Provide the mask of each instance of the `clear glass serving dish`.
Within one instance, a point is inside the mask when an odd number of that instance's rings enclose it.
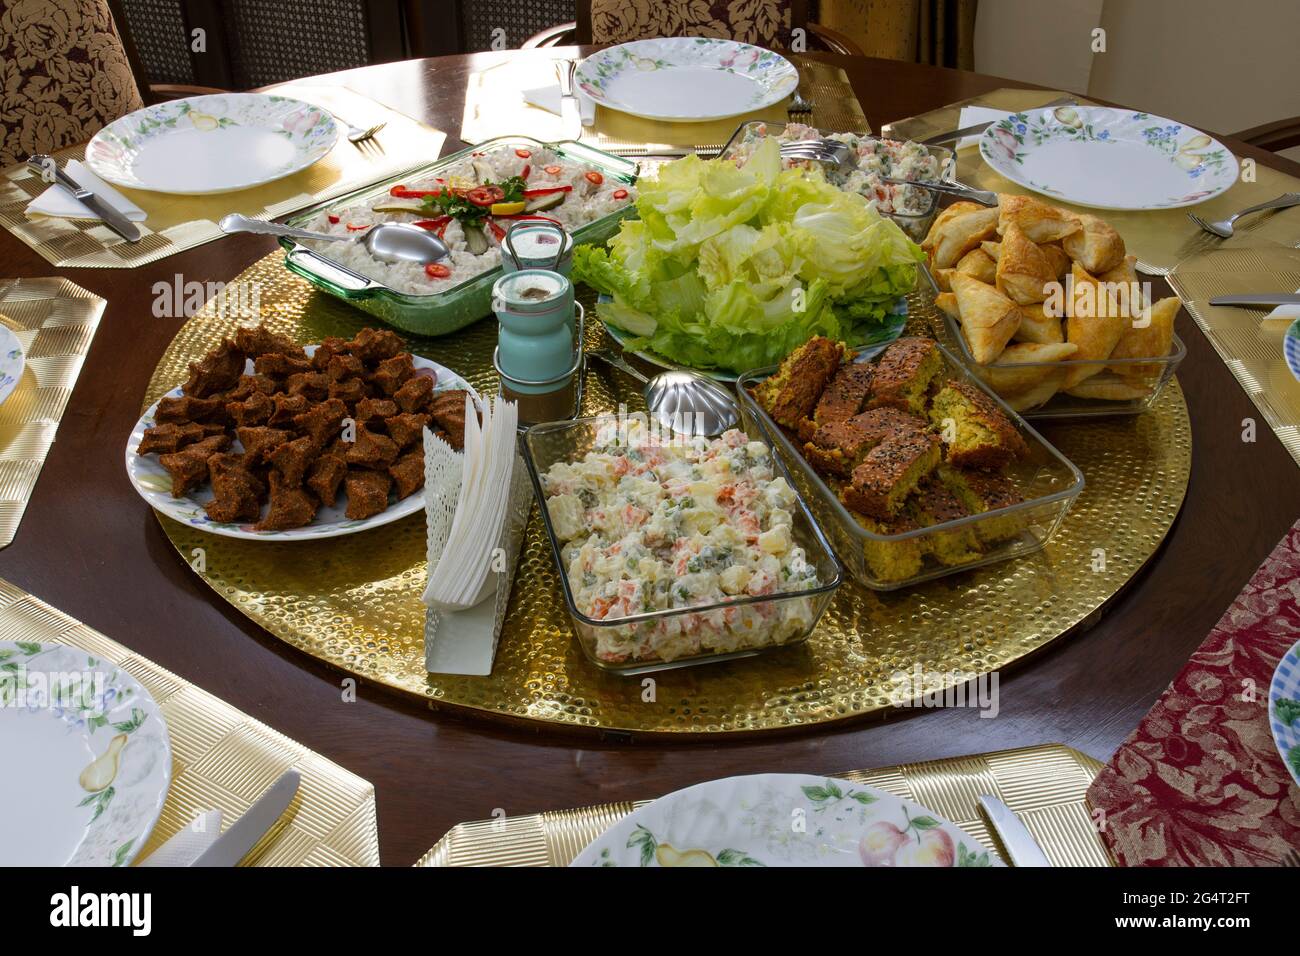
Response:
[[[1030,420],[1140,414],[1149,409],[1173,375],[1186,354],[1185,344],[1174,333],[1168,355],[1156,358],[1095,359],[1032,363],[1013,363],[983,366],[976,362],[956,319],[944,313],[942,342],[961,358],[962,363],[992,391],[1009,403],[1015,403],[1018,397],[1028,394],[1023,383],[1027,380],[1039,381],[1067,376],[1073,368],[1097,369],[1084,382],[1091,389],[1114,397],[1096,398],[1071,395],[1058,390],[1046,402],[1021,410],[1019,414]]]
[[[723,602],[659,610],[607,620],[592,618],[578,608],[563,557],[564,544],[557,534],[547,505],[541,478],[554,464],[578,461],[597,446],[598,429],[620,421],[615,414],[534,425],[520,439],[578,643],[591,663],[604,670],[629,675],[752,656],[774,649],[798,644],[808,638],[842,580],[841,567],[803,500],[796,501],[791,532],[792,543],[803,548],[807,562],[816,569],[817,586],[760,596],[738,596]],[[596,652],[603,635],[660,635],[686,629],[712,629],[722,643],[735,643],[735,649],[668,658],[646,656],[619,661],[604,659]],[[756,618],[799,623],[797,630],[776,639],[762,628],[741,632],[740,625]],[[781,455],[772,451],[774,473],[796,487]],[[761,432],[750,431],[749,437],[771,447]]]
[[[923,213],[914,214],[892,213],[887,215],[896,222],[913,241],[920,243],[927,233],[940,208],[941,193],[926,191],[930,203]],[[765,126],[770,135],[779,136],[784,130],[787,124],[776,122],[750,121],[740,125],[724,146],[720,155],[724,158],[732,158],[739,152],[740,144],[751,127]],[[956,164],[954,152],[946,147],[930,146],[926,150],[940,162],[940,179],[949,179],[955,174]],[[862,138],[880,141],[884,138],[859,134]]]
[[[842,562],[856,581],[874,590],[894,590],[1039,551],[1056,531],[1085,483],[1081,471],[998,397],[992,396],[1023,438],[1030,453],[1003,471],[1014,481],[1023,500],[1017,504],[894,535],[883,535],[865,528],[805,458],[797,438],[775,423],[749,392],[751,388],[776,371],[776,366],[744,373],[736,383],[745,429],[752,434],[765,434],[784,458],[797,488]],[[943,345],[939,346],[946,366],[943,378],[966,380],[992,395]],[[972,541],[969,558],[945,563],[936,556],[945,551],[950,560],[957,549],[946,546],[957,541]],[[857,350],[858,358],[871,361],[884,349],[877,346]]]
[[[292,238],[282,237],[279,242],[286,251],[285,267],[320,289],[399,329],[424,336],[439,336],[456,331],[491,313],[491,287],[501,274],[500,265],[474,276],[449,289],[428,295],[400,292],[340,264]],[[320,213],[371,201],[388,193],[392,186],[430,177],[475,153],[500,148],[549,149],[570,160],[594,166],[606,175],[626,184],[635,184],[639,170],[637,163],[573,141],[547,144],[529,137],[518,135],[496,138],[439,159],[431,164],[303,210],[285,221],[291,226],[303,227]],[[572,231],[574,243],[601,243],[615,234],[622,219],[636,211],[630,200],[626,206]]]

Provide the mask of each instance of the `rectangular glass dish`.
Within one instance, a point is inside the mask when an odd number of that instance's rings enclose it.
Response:
[[[1113,394],[1114,398],[1090,398],[1071,395],[1058,390],[1044,403],[1021,410],[1019,414],[1026,419],[1035,420],[1141,414],[1151,407],[1186,355],[1186,347],[1177,334],[1173,334],[1169,354],[1159,358],[1090,359],[1032,363],[1013,363],[984,366],[976,361],[956,319],[944,313],[941,341],[960,357],[961,361],[986,387],[1008,403],[1016,403],[1017,397],[1027,394],[1022,383],[1027,379],[1046,380],[1053,376],[1063,376],[1073,369],[1097,370],[1085,380],[1088,387]]]
[[[603,416],[535,425],[521,437],[521,444],[577,640],[589,660],[597,667],[612,672],[629,675],[757,655],[769,650],[796,645],[808,638],[842,580],[841,570],[830,547],[803,500],[797,498],[792,514],[791,544],[802,548],[808,564],[816,570],[816,586],[760,596],[741,595],[716,603],[656,610],[612,619],[593,619],[578,608],[563,557],[564,542],[556,532],[541,479],[555,464],[577,462],[596,447],[600,427],[619,423],[618,415]],[[732,650],[671,657],[646,656],[617,661],[602,658],[597,652],[602,636],[691,634],[709,629],[738,645]],[[741,627],[757,618],[798,623],[796,631],[775,641],[758,629],[740,633]],[[762,442],[770,450],[774,475],[796,487],[780,453],[774,450],[761,432],[749,432],[749,440]]]
[[[285,267],[320,289],[395,327],[422,336],[441,336],[458,330],[491,313],[491,288],[501,273],[500,265],[469,278],[447,290],[425,295],[397,291],[338,263],[293,238],[281,237],[278,242],[286,250]],[[476,153],[502,148],[550,149],[566,159],[598,168],[604,175],[629,185],[635,184],[639,170],[637,163],[576,142],[546,144],[526,136],[509,136],[496,138],[439,159],[428,165],[303,210],[285,222],[300,229],[323,212],[365,203],[388,194],[392,186],[430,177]],[[635,203],[629,200],[626,206],[580,227],[571,233],[574,243],[602,243],[615,234],[622,219],[635,212]]]
[[[1029,455],[1007,467],[1004,473],[1014,481],[1023,500],[1017,504],[893,535],[882,535],[864,527],[803,455],[797,439],[776,424],[750,393],[750,389],[776,371],[776,366],[744,373],[736,383],[745,429],[752,434],[765,434],[783,457],[796,487],[851,576],[862,585],[877,590],[896,590],[959,572],[1030,554],[1042,548],[1055,532],[1084,485],[1083,474],[1026,422],[971,375],[946,347],[938,346],[945,366],[942,378],[964,380],[990,394],[1026,443]],[[980,546],[968,560],[943,564],[935,554],[954,549],[935,547],[973,536]],[[857,350],[858,359],[872,360],[884,347],[876,346]]]
[[[926,191],[929,197],[929,203],[925,211],[917,214],[889,213],[885,215],[894,220],[913,241],[920,243],[925,236],[940,209],[941,193]],[[719,156],[730,159],[736,156],[747,133],[752,127],[765,126],[770,135],[779,136],[784,130],[787,124],[776,122],[750,121],[740,125],[724,146]],[[939,162],[941,179],[949,179],[954,175],[956,167],[955,155],[951,149],[939,146],[927,146],[926,151]],[[885,138],[854,133],[864,139],[882,141]],[[818,131],[823,137],[828,134]]]

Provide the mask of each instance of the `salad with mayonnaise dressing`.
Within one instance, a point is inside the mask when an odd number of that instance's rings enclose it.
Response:
[[[551,527],[562,544],[562,560],[575,606],[586,617],[603,622],[630,618],[625,626],[586,628],[595,634],[597,659],[613,663],[646,660],[664,661],[781,643],[806,634],[816,619],[811,599],[796,596],[781,600],[754,600],[817,589],[819,573],[793,538],[793,516],[798,506],[796,492],[775,471],[770,448],[735,429],[715,439],[654,434],[635,419],[611,422],[597,433],[595,447],[579,461],[555,463],[540,477]],[[670,613],[699,607],[698,613]]]

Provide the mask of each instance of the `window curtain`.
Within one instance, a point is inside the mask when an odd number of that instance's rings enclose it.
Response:
[[[845,34],[858,43],[867,55],[970,70],[974,69],[974,29],[977,0],[818,0],[815,19],[822,24]]]

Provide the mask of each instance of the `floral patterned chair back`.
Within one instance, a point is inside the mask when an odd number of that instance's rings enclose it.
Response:
[[[106,0],[0,0],[0,169],[25,160],[30,154],[55,151],[87,140],[104,125],[144,105],[121,38],[115,26]]]
[[[591,43],[602,44],[669,36],[702,36],[732,39],[769,48],[788,47],[792,26],[803,26],[806,4],[789,0],[590,0],[590,19]],[[579,3],[579,22],[581,31],[581,7]]]

